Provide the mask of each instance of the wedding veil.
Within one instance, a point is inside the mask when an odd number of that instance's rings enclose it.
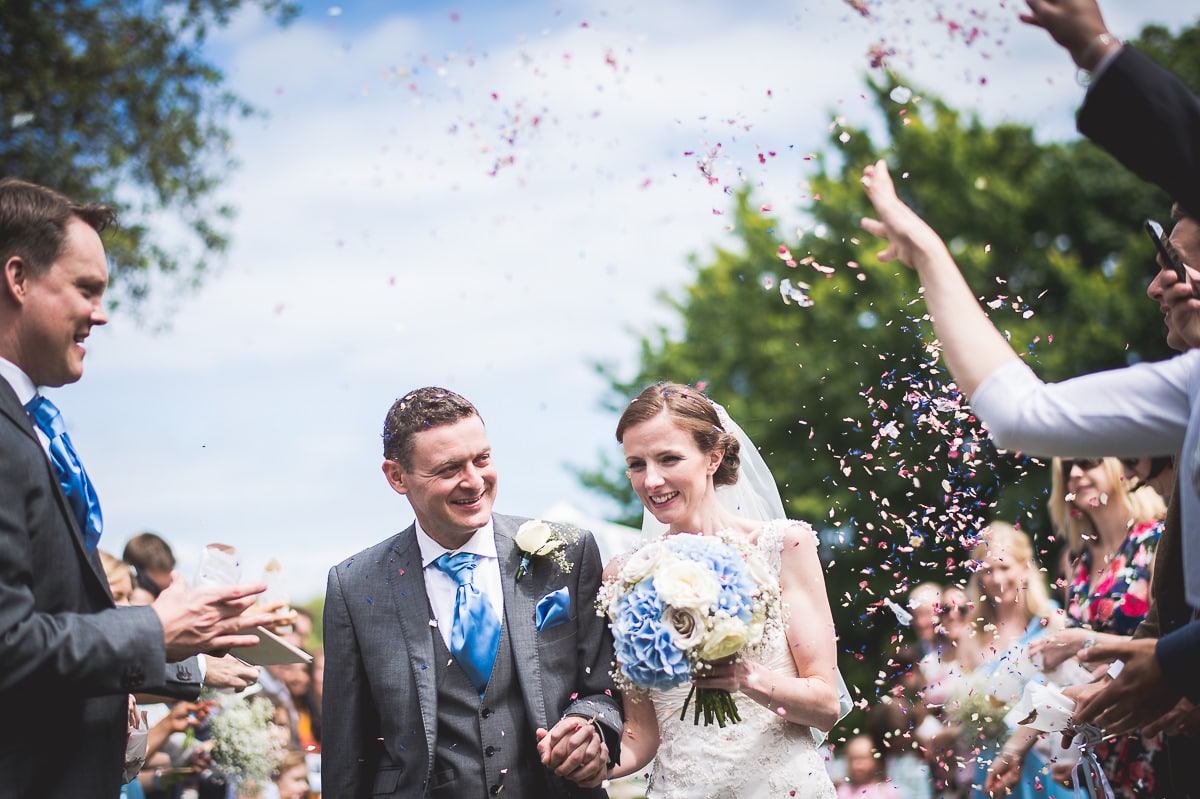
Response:
[[[765,523],[787,517],[776,483],[762,456],[744,431],[729,415],[722,405],[710,400],[717,414],[721,427],[736,438],[740,446],[738,476],[735,484],[717,487],[716,495],[723,507],[740,517]],[[838,721],[845,717],[853,707],[853,702],[839,667],[836,671],[839,699]],[[647,539],[659,536],[667,530],[667,525],[660,523],[648,509],[644,509],[642,529]],[[815,728],[810,728],[817,746],[824,742],[827,733]]]

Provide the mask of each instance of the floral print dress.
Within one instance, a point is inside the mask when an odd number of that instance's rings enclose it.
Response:
[[[1110,563],[1100,566],[1101,572],[1093,587],[1093,559],[1087,549],[1074,561],[1072,578],[1069,588],[1067,614],[1071,624],[1096,631],[1130,636],[1148,612],[1150,570],[1163,525],[1160,520],[1134,526]],[[1161,755],[1161,738],[1146,740],[1139,734],[1097,744],[1095,753],[1118,798],[1131,799],[1165,796],[1165,786],[1157,785],[1156,770],[1165,769],[1165,760]]]

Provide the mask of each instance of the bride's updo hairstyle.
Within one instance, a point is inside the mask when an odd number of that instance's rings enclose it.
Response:
[[[735,485],[741,460],[739,456],[740,445],[735,436],[724,430],[713,404],[698,390],[678,383],[660,382],[646,388],[631,401],[620,417],[616,431],[616,440],[622,444],[625,431],[631,427],[650,420],[665,410],[675,425],[692,435],[699,449],[706,454],[720,448],[724,449],[724,456],[713,477],[715,486]]]

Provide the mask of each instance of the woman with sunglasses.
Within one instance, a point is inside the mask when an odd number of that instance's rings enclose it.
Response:
[[[1099,642],[1131,635],[1148,611],[1151,569],[1166,509],[1161,497],[1151,489],[1137,490],[1125,478],[1125,465],[1117,458],[1053,459],[1049,511],[1056,534],[1066,541],[1071,558],[1067,590],[1067,627],[1030,644],[1031,655],[1041,658],[1044,671],[1051,674],[1076,653]],[[1139,733],[1095,744],[1094,751],[1118,799],[1144,799],[1162,796],[1165,779],[1157,779],[1157,772],[1166,765],[1156,762],[1162,743],[1156,738],[1145,742]],[[997,794],[1017,780],[1021,753],[1032,746],[1038,736],[1022,729],[1003,748],[1009,756],[996,759],[989,774],[988,788]]]

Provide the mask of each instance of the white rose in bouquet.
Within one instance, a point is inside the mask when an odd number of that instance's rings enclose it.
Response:
[[[743,648],[750,640],[750,628],[738,619],[732,618],[717,618],[710,626],[708,636],[699,654],[704,661],[714,661],[733,655]]]
[[[656,541],[645,545],[630,555],[620,570],[618,577],[619,582],[626,585],[634,585],[650,575],[656,568],[667,552],[665,545],[661,542]]]
[[[716,605],[721,585],[713,572],[700,563],[692,560],[678,560],[661,567],[653,578],[656,591],[664,605],[677,608],[690,608],[705,611]]]

